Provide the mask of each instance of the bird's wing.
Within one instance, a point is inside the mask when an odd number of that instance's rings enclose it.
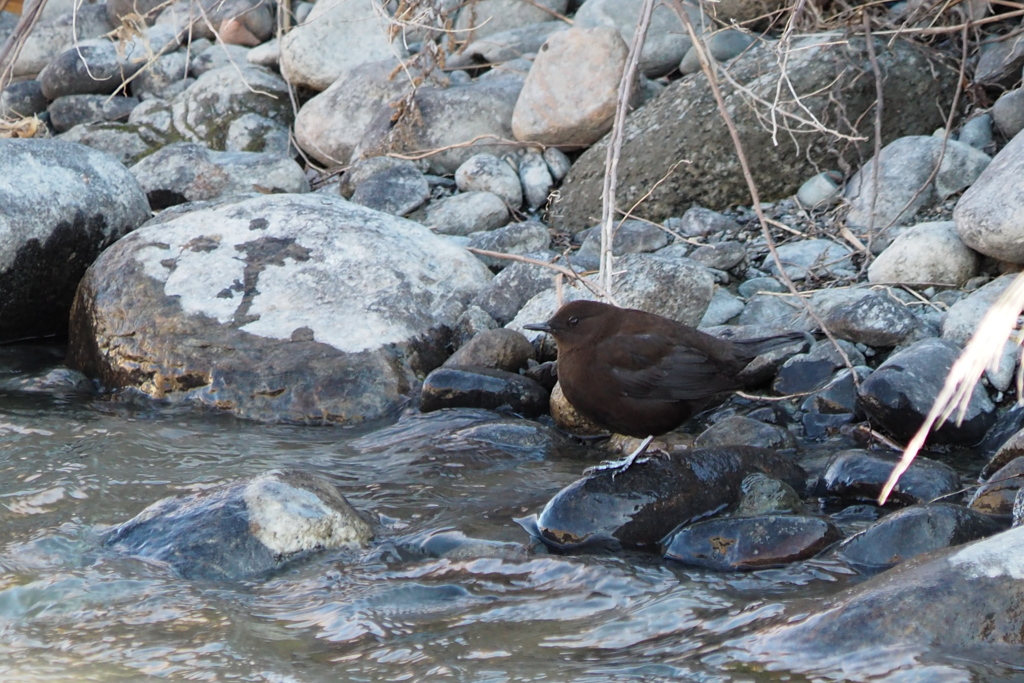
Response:
[[[618,384],[623,396],[665,401],[692,400],[713,396],[737,386],[733,378],[721,372],[721,366],[700,350],[661,334],[621,335],[615,336],[615,343],[599,344],[595,354],[596,363],[609,369],[611,380]]]

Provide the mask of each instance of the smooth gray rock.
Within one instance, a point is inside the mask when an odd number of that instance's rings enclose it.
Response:
[[[958,140],[963,143],[984,151],[993,142],[992,124],[993,126],[992,115],[989,113],[983,113],[968,120],[961,128],[958,135]]]
[[[536,211],[547,203],[554,182],[547,163],[539,152],[533,149],[527,149],[519,160],[518,170],[523,189],[524,196],[527,205],[530,210]]]
[[[926,183],[938,164],[944,141],[933,136],[916,135],[899,138],[883,148],[878,165],[878,194],[875,195],[875,160],[870,158],[848,182],[844,195],[852,206],[846,220],[852,228],[880,230],[892,223],[910,222],[918,211],[970,186],[980,176],[991,160],[987,155],[975,148],[953,140],[946,141],[938,173],[932,183]]]
[[[244,46],[218,43],[202,51],[193,51],[191,61],[188,69],[191,76],[198,78],[211,71],[225,67],[242,67],[248,63],[248,55],[251,49]]]
[[[698,206],[693,206],[687,210],[677,222],[672,222],[670,227],[688,237],[694,237],[705,236],[720,232],[738,230],[739,226],[734,219],[710,209]]]
[[[993,123],[1002,134],[1008,138],[1012,138],[1024,128],[1024,89],[1019,88],[1004,93],[997,99],[990,110]]]
[[[966,246],[960,238],[953,221],[921,223],[903,230],[874,260],[868,268],[868,280],[873,283],[902,284],[947,284],[959,287],[976,274],[979,264],[979,258],[976,252]]]
[[[794,280],[803,280],[812,277],[827,277],[837,270],[852,268],[850,257],[852,253],[848,247],[827,239],[817,238],[790,242],[779,246],[776,251],[787,275]],[[776,275],[779,269],[770,255],[765,258],[765,270]]]
[[[137,75],[131,84],[131,91],[134,96],[147,98],[156,97],[168,99],[177,95],[195,80],[186,79],[188,72],[188,56],[182,51],[162,55],[151,63],[147,64]]]
[[[177,0],[165,8],[156,18],[156,25],[168,27],[180,34],[217,41],[226,44],[236,44],[251,47],[267,40],[272,36],[276,27],[274,19],[274,5],[267,0]]]
[[[291,159],[271,154],[244,152],[216,152],[194,143],[177,143],[161,148],[129,169],[145,192],[151,207],[156,210],[186,202],[208,200],[227,195],[258,192],[269,193],[300,193],[309,191],[309,184],[301,167]]]
[[[504,200],[513,211],[521,206],[523,199],[523,189],[517,172],[506,161],[492,154],[476,154],[458,167],[455,173],[455,181],[461,192],[482,191],[491,192]]]
[[[727,289],[716,285],[714,294],[701,320],[699,327],[707,327],[725,324],[742,313],[745,307],[744,302],[730,293]]]
[[[322,92],[312,98],[301,107],[295,121],[295,135],[298,145],[319,162],[331,166],[344,166],[350,162],[354,151],[378,108],[412,88],[404,72],[394,73],[398,63],[392,56],[385,59],[356,66]]]
[[[483,331],[458,348],[456,352],[443,363],[443,367],[486,367],[511,372],[518,372],[526,368],[529,360],[535,356],[533,348],[523,335],[517,332],[503,328],[491,328]]]
[[[46,5],[40,19],[28,34],[24,44],[13,67],[13,74],[16,78],[25,77],[36,77],[53,59],[73,46],[76,42],[99,38],[110,31],[113,26],[107,19],[106,10],[103,4],[82,4],[76,12],[66,4],[54,2]],[[0,19],[13,16],[7,13],[0,13]]]
[[[1004,261],[1024,263],[1024,243],[1020,238],[1022,228],[1021,217],[1024,213],[1024,195],[1019,191],[1020,179],[1024,173],[1024,135],[1018,134],[1000,151],[985,170],[958,200],[953,215],[961,238],[968,246],[985,255]]]
[[[80,145],[47,139],[0,140],[0,228],[4,236],[0,258],[0,341],[66,333],[68,315],[77,284],[91,263],[108,246],[143,223],[150,215],[145,196],[130,173],[111,156]]]
[[[497,32],[475,40],[464,48],[460,54],[451,55],[446,62],[447,67],[465,66],[470,67],[476,64],[496,65],[538,52],[543,44],[552,34],[570,28],[564,22],[548,19],[517,28]]]
[[[412,105],[399,112],[389,107],[379,107],[374,114],[353,154],[360,158],[396,153],[403,154],[442,148],[446,150],[426,158],[429,172],[443,175],[452,173],[473,155],[482,152],[500,155],[508,151],[508,145],[494,144],[494,140],[512,140],[513,136],[511,125],[512,113],[522,87],[522,80],[513,76],[476,80],[469,84],[440,88],[425,86],[417,90]]]
[[[474,232],[492,230],[507,224],[509,217],[508,209],[500,197],[490,192],[477,191],[459,194],[433,202],[427,208],[424,223],[438,234],[466,236]]]
[[[226,152],[264,152],[291,157],[297,156],[290,144],[290,132],[288,127],[280,122],[268,118],[255,113],[244,113],[233,120],[229,125],[224,144]]]
[[[282,75],[291,83],[323,92],[335,82],[348,76],[355,68],[368,63],[397,58],[402,60],[407,54],[399,41],[390,42],[388,35],[388,27],[384,17],[377,11],[369,0],[354,0],[349,2],[333,1],[316,3],[305,22],[283,36],[281,42],[280,67]]]
[[[914,314],[899,300],[884,294],[874,294],[850,303],[833,307],[823,319],[826,326],[839,338],[876,347],[890,347],[905,343],[926,335]]]
[[[832,172],[822,172],[813,176],[802,184],[797,192],[797,199],[801,205],[810,208],[818,208],[835,203],[842,196],[842,191]]]
[[[199,142],[212,149],[225,150],[228,131],[231,122],[247,114],[254,113],[285,126],[291,125],[293,115],[286,83],[278,76],[262,68],[243,64],[238,67],[228,66],[206,72],[190,87],[172,101],[172,112],[175,129],[188,141]]]
[[[1005,291],[1010,285],[1016,276],[1012,274],[1006,274],[981,287],[955,303],[951,306],[942,324],[942,337],[960,346],[966,345],[975,331],[981,320],[993,304]]]
[[[326,478],[299,470],[272,470],[251,479],[217,486],[188,496],[166,498],[150,505],[134,518],[104,532],[104,545],[123,554],[165,562],[183,578],[228,581],[265,576],[284,567],[290,561],[318,551],[346,548],[359,551],[374,537],[371,528]]]
[[[739,265],[746,257],[746,249],[742,244],[732,241],[724,241],[699,247],[689,254],[690,258],[710,268],[721,270],[729,270]]]
[[[106,251],[80,284],[69,341],[69,364],[113,387],[134,387],[149,396],[216,407],[246,418],[273,422],[346,423],[381,417],[401,407],[417,389],[417,379],[444,360],[451,331],[466,302],[492,277],[484,265],[464,250],[450,245],[418,224],[364,208],[325,193],[266,195],[173,208]]]
[[[740,54],[754,42],[754,35],[734,29],[724,29],[712,33],[706,40],[706,48],[715,61],[722,63],[732,59]],[[695,73],[701,70],[696,50],[691,46],[687,51],[679,65],[679,71],[685,75]]]
[[[777,450],[796,448],[796,440],[789,431],[781,427],[745,417],[733,415],[720,420],[700,434],[694,442],[694,448],[703,448],[719,446],[750,446]]]
[[[457,41],[472,43],[484,38],[515,29],[520,29],[541,22],[556,22],[556,14],[565,14],[568,4],[567,0],[544,0],[534,3],[517,2],[516,0],[472,0],[462,5],[455,22],[455,35]]]

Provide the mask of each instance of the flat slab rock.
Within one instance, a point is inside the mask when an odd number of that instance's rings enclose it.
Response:
[[[258,196],[169,210],[104,253],[83,279],[73,308],[68,363],[112,388],[133,387],[155,398],[192,401],[256,420],[310,423],[344,423],[384,416],[404,404],[417,389],[417,379],[444,360],[452,330],[467,301],[492,277],[486,267],[466,251],[444,241],[419,224],[361,207],[335,196],[306,194]]]

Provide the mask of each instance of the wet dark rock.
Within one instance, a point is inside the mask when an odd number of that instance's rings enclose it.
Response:
[[[840,433],[845,426],[851,424],[857,419],[853,413],[805,413],[801,418],[805,435],[808,439],[817,440],[823,440]]]
[[[909,440],[923,422],[942,386],[946,376],[961,351],[954,343],[941,339],[931,338],[916,343],[892,355],[863,382],[860,389],[861,406],[871,418],[878,421],[884,429],[902,441]],[[995,419],[994,406],[980,383],[974,387],[963,422],[958,426],[954,423],[955,416],[945,422],[929,438],[932,443],[974,444],[980,441]]]
[[[0,146],[0,177],[18,181],[5,183],[0,191],[4,230],[0,259],[0,340],[5,341],[65,333],[76,288],[86,270],[105,248],[147,220],[150,214],[145,195],[127,169],[109,156],[83,146],[56,140],[33,139],[29,140],[4,140]]]
[[[993,515],[1012,515],[1014,504],[1018,491],[1024,488],[1024,457],[1017,457],[999,469],[976,491],[969,504],[969,508],[978,512]]]
[[[250,419],[278,422],[349,423],[390,415],[418,392],[418,379],[447,358],[453,327],[465,304],[492,276],[477,259],[416,223],[361,207],[336,196],[308,193],[247,196],[169,208],[146,226],[109,248],[87,273],[79,287],[69,337],[69,364],[113,388],[132,387],[152,397],[216,407]]]
[[[624,472],[610,469],[595,470],[563,489],[550,500],[538,517],[537,522],[543,542],[555,548],[570,549],[590,545],[611,545],[653,550],[664,537],[677,526],[684,525],[734,505],[740,499],[742,481],[752,472],[761,472],[785,481],[795,488],[802,488],[804,479],[803,470],[792,461],[771,451],[747,447],[720,447],[639,459]]]
[[[950,503],[938,502],[911,506],[894,512],[884,517],[867,529],[845,540],[837,551],[840,556],[853,564],[871,568],[889,567],[926,552],[957,545],[987,537],[1004,530],[1005,526],[987,515]]]
[[[894,642],[901,648],[920,646],[947,652],[993,645],[1019,647],[1024,641],[1024,572],[1020,560],[1024,552],[1024,528],[1018,527],[922,561],[905,563],[840,594],[826,606],[804,602],[794,604],[794,613],[811,613],[810,617],[784,621],[728,644],[749,649],[755,659],[764,658],[775,666],[786,666],[786,670],[819,672],[854,661],[874,661],[890,670]],[[881,651],[884,661],[877,660]]]
[[[817,484],[815,494],[819,496],[830,496],[852,501],[876,500],[899,458],[895,456],[861,450],[846,450],[835,454],[829,461]],[[958,491],[961,487],[959,477],[953,469],[943,463],[918,456],[904,474],[890,496],[890,501],[902,506],[925,503]]]
[[[665,542],[664,557],[683,563],[721,571],[753,570],[783,565],[813,557],[843,537],[837,526],[825,518],[807,515],[767,515],[759,517],[726,517],[697,522],[676,532]]]
[[[698,436],[695,442],[695,447],[702,448],[733,445],[775,449],[791,449],[796,447],[796,440],[787,429],[741,416],[730,416],[717,422]]]
[[[983,480],[990,478],[993,474],[1013,460],[1024,455],[1024,428],[1019,425],[1020,421],[1024,420],[1024,407],[1016,405],[1004,414],[986,437],[984,445],[991,446],[995,445],[998,449],[981,471],[979,476]]]
[[[858,399],[857,382],[863,382],[872,372],[870,368],[859,364],[851,370],[846,367],[835,374],[828,384],[808,397],[801,406],[801,410],[808,412],[824,414],[860,414]]]
[[[492,409],[505,409],[530,418],[547,412],[549,399],[548,392],[530,378],[518,374],[484,367],[447,367],[443,366],[431,372],[424,380],[420,400],[420,408],[424,413],[444,408],[460,407]]]
[[[474,337],[446,360],[443,366],[450,367],[481,366],[511,372],[517,372],[525,368],[528,362],[534,355],[533,347],[523,335],[517,332],[503,328],[497,328],[484,331]]]
[[[750,517],[759,516],[771,513],[802,513],[807,510],[799,495],[794,488],[782,480],[768,476],[760,472],[756,472],[745,477],[741,485],[742,498],[733,516]]]
[[[252,479],[218,486],[189,496],[166,498],[151,505],[134,518],[107,531],[103,545],[124,554],[165,562],[179,575],[187,579],[236,580],[266,575],[313,551],[342,548],[360,549],[373,537],[372,530],[329,481],[315,474],[294,470],[283,471],[273,470]]]
[[[774,391],[784,395],[802,393],[819,389],[832,380],[834,371],[845,366],[845,361],[828,339],[814,344],[808,353],[795,355],[788,359],[779,370],[773,385]],[[853,345],[840,339],[839,343],[850,360],[853,364],[863,364],[865,358]]]
[[[658,221],[678,215],[696,201],[715,209],[750,201],[748,192],[727,127],[718,115],[716,102],[706,79],[690,77],[675,81],[656,99],[631,114],[621,158],[632,160],[619,173],[618,206],[635,206],[638,217]],[[816,117],[832,118],[829,109],[838,105],[847,121],[866,134],[863,142],[848,146],[845,156],[851,165],[870,149],[871,116],[862,116],[874,106],[876,95],[873,79],[863,77],[869,71],[866,42],[860,38],[839,43],[824,35],[808,36],[795,42],[793,54],[800,56],[785,63],[790,83],[799,84],[794,107],[804,107]],[[904,41],[876,40],[874,50],[887,67],[883,98],[893,105],[882,112],[882,139],[886,142],[906,134],[929,133],[943,123],[939,112],[911,104],[926,101],[950,102],[955,75],[951,69],[938,66],[935,54]],[[772,131],[760,120],[765,111],[750,104],[750,95],[723,83],[725,106],[731,110],[744,148],[758,150],[751,171],[763,198],[770,200],[793,194],[805,179],[822,170],[812,161],[825,156],[834,139],[823,131],[802,135],[799,140],[772,140]],[[600,206],[608,135],[578,158],[562,186],[556,227],[573,233],[589,223],[594,206]],[[758,45],[730,64],[730,78],[752,89],[755,95],[772,101],[778,83],[777,64],[772,47]],[[691,161],[685,173],[668,173],[678,158]]]
[[[553,391],[557,382],[557,361],[547,361],[549,362],[531,364],[522,374],[532,379],[549,391]]]

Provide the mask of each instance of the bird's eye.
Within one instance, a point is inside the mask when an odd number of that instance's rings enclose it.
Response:
[[[575,326],[579,323],[579,318],[574,316],[569,318],[568,322],[569,326]]]

